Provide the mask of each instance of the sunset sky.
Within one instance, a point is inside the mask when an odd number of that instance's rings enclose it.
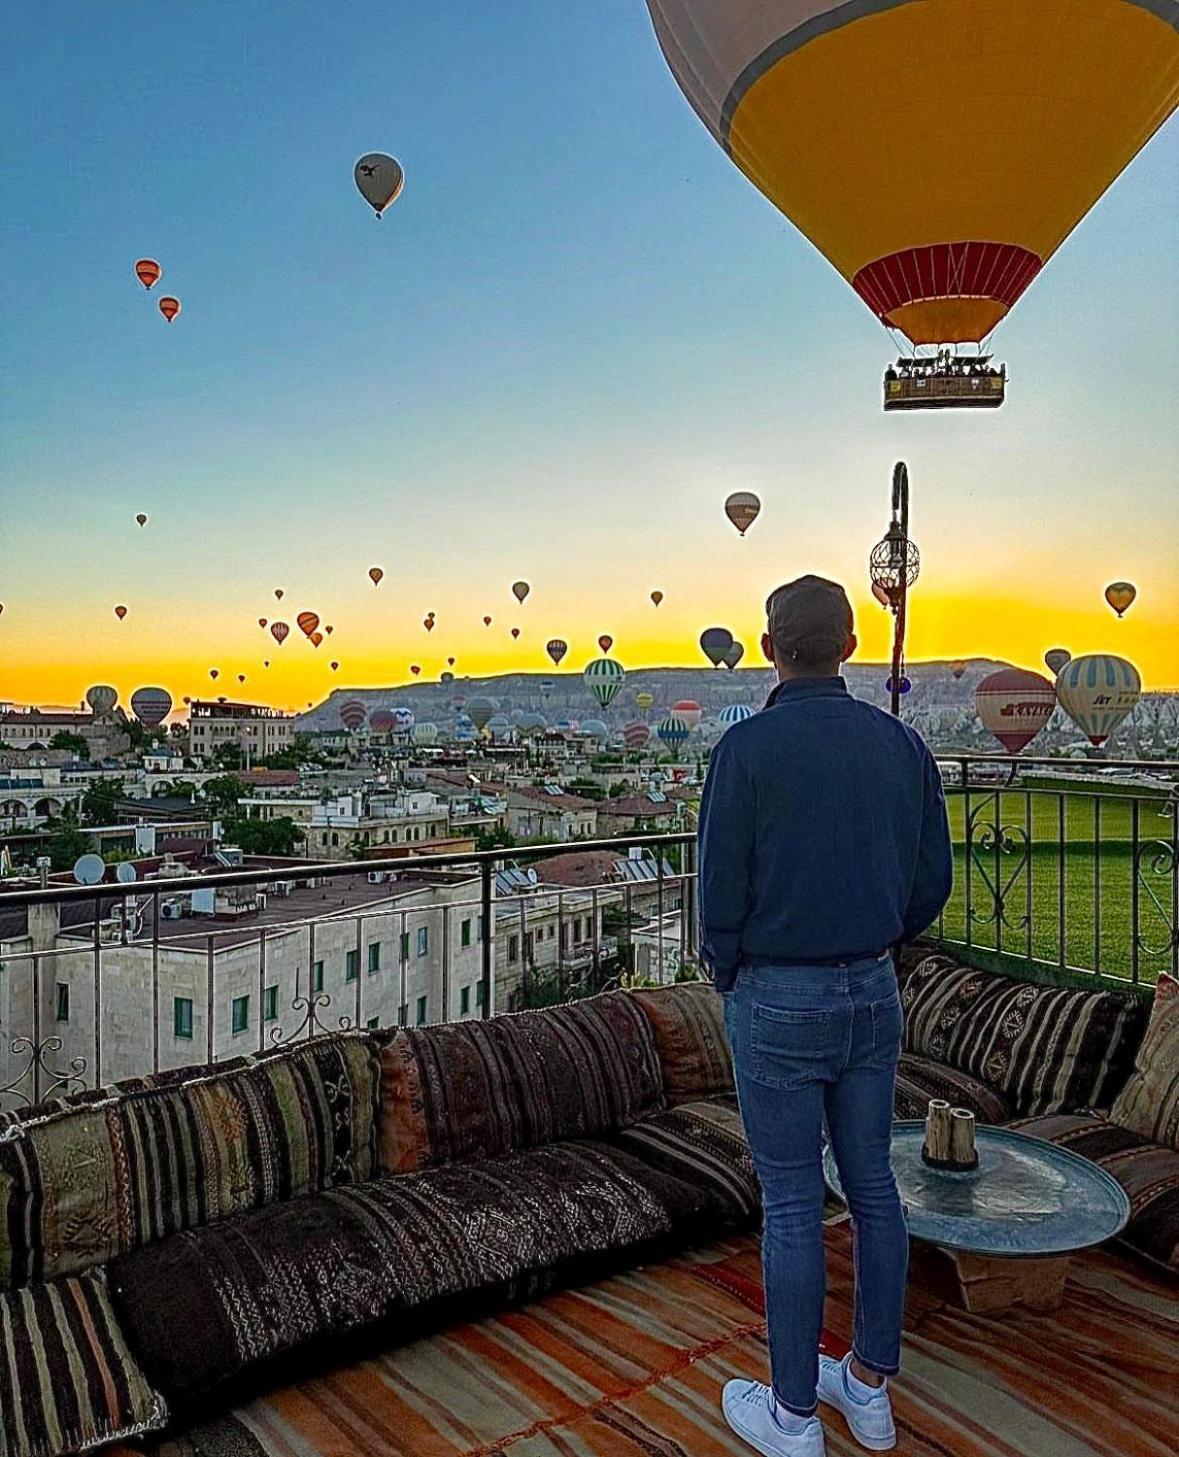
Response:
[[[336,687],[402,683],[412,662],[434,677],[454,654],[460,674],[547,667],[546,639],[568,638],[566,668],[583,666],[607,631],[623,664],[700,663],[699,630],[724,623],[755,652],[766,591],[803,570],[838,576],[856,600],[863,658],[884,656],[888,621],[868,593],[866,554],[885,529],[892,462],[909,462],[923,571],[913,599],[910,658],[988,655],[1038,667],[1045,648],[1122,652],[1139,664],[1147,688],[1179,687],[1178,132],[1173,123],[1137,159],[1031,287],[995,340],[1010,373],[1009,401],[998,413],[884,416],[878,391],[892,345],[852,290],[727,161],[678,93],[638,0],[311,4],[298,0],[96,5],[79,1],[11,11],[1,115],[8,145],[0,198],[8,228],[0,290],[3,313],[0,701],[75,703],[93,681],[205,695],[216,665],[220,691],[296,708]],[[392,151],[406,168],[405,194],[379,223],[353,188],[353,162],[368,150]],[[306,608],[336,628],[317,652],[295,630],[280,649],[256,622]],[[765,510],[744,541],[722,516],[726,493],[756,490]],[[1120,623],[1101,599],[1106,582],[1134,580],[1140,600]],[[132,273],[139,256],[158,258],[165,276],[149,296]],[[156,310],[160,293],[176,293],[184,311],[170,327]],[[534,588],[522,609],[508,589],[521,576]]]

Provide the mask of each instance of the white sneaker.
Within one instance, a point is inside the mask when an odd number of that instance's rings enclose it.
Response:
[[[799,1434],[788,1433],[775,1416],[775,1401],[770,1387],[760,1383],[742,1380],[730,1380],[724,1388],[722,1402],[723,1413],[730,1427],[764,1457],[825,1457],[825,1446],[821,1422],[817,1415],[809,1418]]]
[[[848,1389],[847,1375],[851,1357],[851,1352],[841,1362],[822,1354],[819,1359],[818,1399],[837,1408],[844,1416],[851,1432],[860,1445],[871,1451],[888,1451],[896,1446],[896,1432],[887,1389],[884,1385],[867,1400],[856,1399]]]

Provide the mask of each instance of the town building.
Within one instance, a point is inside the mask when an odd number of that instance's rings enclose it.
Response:
[[[85,739],[90,760],[94,761],[121,756],[130,749],[131,742],[121,715],[112,712],[100,713],[8,708],[0,711],[0,745],[18,750],[48,750],[55,736],[63,732]]]
[[[597,831],[597,805],[594,801],[570,794],[556,783],[548,783],[540,787],[529,786],[507,790],[507,829],[520,842],[551,841],[563,843],[579,839],[592,839]]]
[[[247,761],[268,758],[293,746],[295,717],[260,705],[216,700],[194,700],[189,704],[188,753],[194,759],[209,758],[225,745],[235,745]]]

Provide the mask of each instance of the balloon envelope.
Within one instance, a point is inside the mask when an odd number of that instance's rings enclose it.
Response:
[[[980,720],[1009,753],[1018,753],[1045,727],[1056,705],[1056,688],[1040,674],[1021,669],[1010,668],[987,675],[975,688],[975,701]]]
[[[960,680],[964,675],[968,665],[965,660],[954,660],[949,663],[950,671],[955,680]]]
[[[498,706],[495,700],[486,696],[476,696],[469,701],[466,706],[467,715],[477,729],[482,730],[495,714]]]
[[[678,718],[687,725],[689,729],[695,728],[701,721],[703,714],[703,710],[700,704],[692,700],[684,699],[672,705],[671,716]]]
[[[118,694],[116,689],[108,685],[95,685],[88,689],[85,696],[87,703],[95,714],[105,714],[114,708],[118,701]]]
[[[522,580],[514,582],[511,589],[518,602],[523,603],[529,594],[530,590],[529,584]]]
[[[623,732],[624,742],[628,750],[637,751],[645,747],[651,738],[651,730],[649,725],[640,721],[628,722],[624,727]]]
[[[568,650],[568,644],[562,639],[552,639],[546,645],[546,652],[555,665],[559,665]]]
[[[162,275],[162,268],[156,260],[148,258],[140,258],[134,265],[136,275],[145,288],[149,290],[159,279]]]
[[[297,615],[295,622],[304,635],[310,638],[319,625],[319,618],[317,614],[311,611],[304,611]]]
[[[164,296],[159,300],[158,309],[170,324],[181,311],[181,302],[173,296]]]
[[[841,273],[877,318],[918,344],[983,340],[1010,309],[1067,235],[1168,117],[1179,89],[1179,39],[1174,28],[1174,7],[1151,0],[1003,0],[981,5],[951,0],[647,0],[654,27],[669,67],[694,110],[731,159]],[[903,102],[888,101],[887,86],[902,80],[907,96],[952,98],[949,116],[917,120]],[[980,122],[964,137],[958,126],[969,118]]]
[[[1104,595],[1107,602],[1120,619],[1133,603],[1137,595],[1137,589],[1132,583],[1124,581],[1111,582],[1106,588]]]
[[[718,721],[727,728],[754,716],[751,708],[743,704],[728,704],[718,714]]]
[[[136,514],[135,520],[141,528],[146,525],[149,518],[146,513],[141,512]]]
[[[374,208],[377,218],[400,194],[404,185],[404,172],[399,162],[390,155],[376,152],[363,155],[355,164],[354,177],[358,188],[364,198]]]
[[[117,618],[121,621],[127,616],[128,609],[125,605],[119,604],[114,607],[114,612]]]
[[[664,598],[664,593],[659,590],[655,590],[650,593],[650,598],[653,604],[657,607],[659,606]]]
[[[613,637],[608,634],[602,634],[598,640],[598,644],[603,654],[609,653],[614,641]]]
[[[680,746],[688,739],[690,732],[689,726],[679,715],[671,714],[664,718],[657,727],[657,734],[661,742],[674,748]]]
[[[609,706],[621,687],[625,674],[621,665],[614,660],[603,657],[588,664],[583,673],[583,681],[600,705],[604,708]]]
[[[723,656],[723,660],[727,668],[734,671],[745,654],[744,645],[739,642],[733,641]]]
[[[760,514],[761,507],[760,499],[752,492],[736,492],[729,495],[725,502],[724,508],[726,516],[737,529],[742,537]]]
[[[733,637],[728,629],[721,627],[713,627],[703,631],[699,640],[701,649],[714,667],[718,667],[733,644]]]
[[[1075,657],[1060,671],[1055,689],[1062,708],[1094,745],[1099,747],[1136,706],[1141,695],[1141,678],[1135,666],[1125,659],[1114,655],[1097,654]]]
[[[339,710],[339,716],[341,721],[350,732],[356,732],[365,721],[367,714],[366,706],[358,700],[351,700],[344,703]]]
[[[1058,648],[1047,650],[1044,656],[1045,663],[1051,672],[1058,675],[1061,670],[1071,659],[1071,654],[1068,649]]]
[[[166,717],[172,706],[172,696],[164,689],[157,687],[145,687],[136,690],[131,696],[130,705],[137,720],[146,728],[154,728]]]
[[[368,572],[368,576],[375,586],[379,584],[383,577],[384,573],[383,569],[378,566],[372,566]]]
[[[287,623],[281,621],[277,621],[270,624],[270,632],[275,641],[281,645],[289,634],[290,629]]]

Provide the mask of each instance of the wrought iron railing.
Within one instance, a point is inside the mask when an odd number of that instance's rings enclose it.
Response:
[[[677,833],[355,863],[296,863],[122,884],[34,887],[0,893],[0,1112],[113,1081],[254,1052],[342,1028],[435,1022],[563,1001],[621,984],[699,977],[694,836]],[[927,939],[970,960],[1034,979],[1150,988],[1160,971],[1179,972],[1179,763],[1102,764],[965,756],[942,761],[956,862],[954,894]],[[546,884],[543,861],[579,852],[609,852],[617,863],[582,886]],[[1119,768],[1123,782],[1106,782],[1099,770]]]

